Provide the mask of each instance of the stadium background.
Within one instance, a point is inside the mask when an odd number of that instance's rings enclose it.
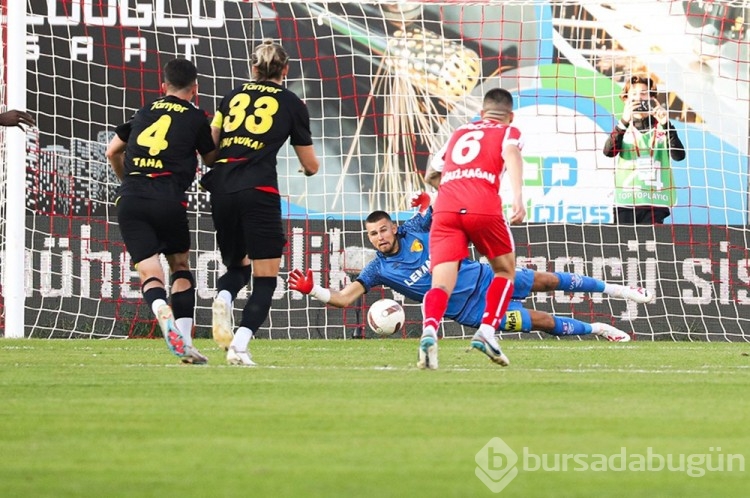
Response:
[[[601,155],[601,146],[620,109],[619,84],[640,62],[592,55],[583,35],[569,27],[602,7],[592,1],[564,6],[550,3],[491,5],[484,2],[468,5],[425,3],[412,23],[478,55],[481,79],[461,101],[432,98],[445,127],[415,132],[414,154],[394,153],[395,170],[383,171],[382,159],[397,138],[385,132],[390,108],[385,89],[372,90],[381,57],[374,42],[363,43],[353,28],[364,30],[371,41],[394,36],[393,12],[368,4],[328,4],[325,15],[317,3],[243,2],[157,2],[163,10],[147,8],[151,3],[131,2],[127,19],[116,1],[102,2],[104,11],[91,14],[78,2],[29,1],[28,109],[37,117],[38,126],[27,134],[27,336],[40,337],[151,335],[154,330],[111,214],[117,183],[102,154],[114,128],[140,106],[158,96],[160,68],[168,58],[189,53],[201,72],[199,105],[212,113],[221,95],[247,76],[248,49],[265,36],[280,40],[294,60],[288,86],[305,98],[311,113],[317,152],[323,157],[324,175],[308,180],[301,179],[291,152],[281,154],[280,169],[290,241],[269,323],[259,336],[340,338],[362,334],[363,312],[369,302],[385,294],[379,291],[348,310],[333,310],[286,291],[283,278],[292,267],[305,266],[320,272],[323,284],[337,289],[353,276],[369,252],[347,258],[368,245],[359,220],[374,208],[386,208],[402,220],[411,214],[404,203],[429,157],[426,134],[439,140],[447,129],[470,118],[485,88],[501,84],[517,93],[517,123],[526,134],[527,191],[531,225],[515,229],[520,256],[539,269],[577,271],[615,281],[644,284],[657,290],[658,303],[637,309],[598,296],[576,300],[561,293],[537,296],[527,304],[548,312],[571,313],[584,320],[615,318],[622,328],[649,338],[746,339],[743,329],[748,320],[747,193],[748,145],[748,54],[743,31],[734,39],[729,24],[690,14],[690,2],[671,2],[669,22],[681,25],[683,36],[653,38],[662,52],[697,43],[718,49],[711,60],[696,54],[698,73],[687,73],[668,56],[650,61],[663,82],[660,98],[671,102],[674,122],[689,151],[687,161],[674,164],[679,204],[665,227],[611,228],[613,162]],[[193,264],[198,278],[197,334],[204,334],[218,266],[206,195],[194,188],[189,201],[197,240]],[[650,15],[641,4],[638,12],[619,6],[623,24],[637,24]],[[612,51],[618,41],[610,34],[600,36],[600,49]],[[399,178],[399,189],[384,189],[383,175]],[[143,50],[126,50],[129,37],[145,44]],[[409,321],[418,322],[418,306],[408,305]],[[463,329],[448,324],[446,335],[464,335]],[[567,39],[567,47],[554,43],[555,33]],[[701,64],[715,64],[710,75]]]

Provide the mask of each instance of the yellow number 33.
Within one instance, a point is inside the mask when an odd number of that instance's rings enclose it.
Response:
[[[254,109],[252,113],[248,115],[247,109],[250,105],[251,99],[249,95],[242,93],[238,93],[229,103],[229,111],[223,123],[223,128],[225,132],[232,132],[239,128],[244,121],[246,130],[253,134],[262,134],[267,132],[271,127],[273,123],[273,117],[279,109],[279,103],[275,98],[268,96],[263,96],[257,99],[253,104]]]

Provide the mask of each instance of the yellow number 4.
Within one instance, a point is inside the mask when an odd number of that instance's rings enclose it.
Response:
[[[162,115],[159,119],[140,133],[137,138],[137,144],[143,147],[148,147],[148,154],[154,156],[168,148],[169,142],[165,139],[170,127],[172,119],[169,115]]]

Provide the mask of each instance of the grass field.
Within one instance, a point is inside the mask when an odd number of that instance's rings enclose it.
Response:
[[[750,469],[738,470],[739,457],[733,457],[734,471],[726,471],[729,454],[750,460],[750,345],[721,343],[649,343],[611,344],[589,341],[504,341],[504,347],[513,364],[507,369],[496,368],[477,352],[466,352],[467,341],[443,340],[440,344],[440,371],[419,371],[415,366],[417,341],[407,340],[329,341],[254,341],[253,356],[262,366],[253,369],[224,366],[223,353],[204,339],[196,343],[212,360],[209,366],[179,365],[160,340],[13,340],[0,341],[0,497],[85,497],[248,496],[280,497],[615,496],[747,496],[750,491]],[[546,454],[551,466],[555,454],[584,454],[584,459],[621,454],[623,447],[626,455],[669,454],[677,467],[680,455],[711,454],[710,467],[723,469],[692,478],[686,470],[578,470],[571,460],[567,471],[534,469],[532,455]],[[496,496],[475,474],[475,456],[493,437],[499,437],[518,455],[517,476]],[[503,460],[495,457],[495,468],[502,468]]]

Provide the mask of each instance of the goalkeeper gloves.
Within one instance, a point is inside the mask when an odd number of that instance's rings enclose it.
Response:
[[[300,269],[295,269],[290,272],[288,279],[288,282],[290,290],[298,291],[304,294],[310,295],[314,298],[322,302],[326,303],[331,299],[331,291],[313,283],[313,271],[309,268],[305,274]]]
[[[418,212],[423,215],[425,214],[430,205],[431,201],[430,195],[426,192],[423,191],[419,192],[415,192],[410,199],[410,206],[418,208]]]

